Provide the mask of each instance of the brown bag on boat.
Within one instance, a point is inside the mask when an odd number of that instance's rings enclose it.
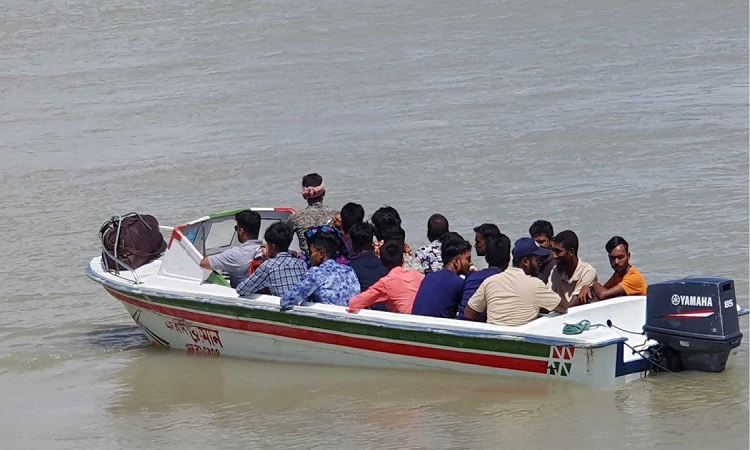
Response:
[[[126,270],[130,268],[135,269],[152,261],[160,256],[166,249],[167,245],[160,231],[157,219],[150,215],[131,213],[123,216],[114,216],[108,221],[104,223],[100,229],[100,235],[102,243],[102,262],[106,270]]]

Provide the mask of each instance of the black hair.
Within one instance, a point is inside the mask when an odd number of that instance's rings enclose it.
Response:
[[[341,219],[341,227],[343,232],[348,234],[352,227],[356,224],[362,223],[364,219],[365,213],[364,208],[359,204],[351,202],[343,206],[340,213]]]
[[[334,259],[342,244],[341,240],[336,233],[328,232],[319,232],[308,238],[307,237],[308,245],[312,250],[312,247],[320,248],[324,250],[328,259]]]
[[[524,256],[517,256],[517,255],[512,257],[512,263],[513,267],[520,267],[524,258],[529,258],[529,256],[528,255]]]
[[[282,222],[275,222],[267,228],[264,234],[264,238],[267,243],[275,245],[280,251],[284,252],[288,251],[290,245],[293,239],[294,232],[292,227],[286,223]]]
[[[405,231],[399,226],[390,226],[383,229],[377,229],[376,227],[375,233],[377,240],[387,241],[392,240],[399,241],[397,242],[405,243]]]
[[[372,214],[371,219],[372,224],[378,229],[393,225],[400,226],[402,222],[400,216],[395,208],[389,206],[385,206],[378,209]]]
[[[374,236],[374,227],[368,222],[361,222],[363,223],[358,223],[351,227],[348,233],[352,243],[352,248],[355,253],[359,253],[371,250]]]
[[[443,215],[439,214],[434,214],[428,219],[427,228],[427,236],[430,241],[433,241],[440,238],[445,233],[449,232],[449,224],[447,219]]]
[[[489,223],[485,223],[481,225],[474,228],[473,229],[474,232],[483,236],[483,237],[494,236],[502,234],[497,226],[497,225]]]
[[[533,223],[529,229],[529,233],[532,238],[538,235],[544,235],[550,239],[551,239],[555,236],[554,234],[553,227],[551,223],[545,220],[538,220]]]
[[[443,263],[447,264],[455,258],[463,253],[471,251],[472,247],[470,243],[462,238],[458,233],[449,232],[441,236],[441,255]]]
[[[511,256],[511,241],[505,234],[497,232],[499,233],[495,235],[491,234],[485,237],[486,249],[485,259],[489,266],[500,268],[504,270],[509,264]]]
[[[384,243],[380,250],[380,260],[383,266],[388,270],[390,270],[395,267],[402,266],[403,262],[404,244],[401,242],[392,240]]]
[[[569,250],[574,250],[576,255],[578,254],[579,242],[577,236],[573,231],[569,230],[565,230],[555,235],[552,242],[561,244],[564,249]]]
[[[323,182],[322,176],[316,173],[312,173],[305,175],[302,179],[302,187],[315,187],[320,186]]]
[[[237,225],[245,231],[251,239],[256,239],[258,238],[261,225],[261,217],[258,212],[250,210],[244,210],[235,214],[235,218]]]
[[[629,246],[627,241],[623,238],[619,236],[614,236],[606,243],[605,248],[608,254],[615,248],[620,245],[623,245],[626,253],[629,252]]]

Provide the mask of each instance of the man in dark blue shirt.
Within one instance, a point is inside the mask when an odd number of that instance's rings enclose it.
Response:
[[[508,266],[510,261],[511,243],[509,237],[499,232],[494,235],[488,235],[483,238],[483,246],[485,250],[485,259],[488,265],[488,268],[468,274],[465,279],[464,284],[462,298],[458,313],[458,318],[465,321],[464,310],[469,300],[486,278],[503,272]],[[486,321],[486,313],[482,318]]]
[[[372,285],[389,272],[382,264],[380,260],[374,253],[373,247],[374,227],[368,222],[363,222],[352,226],[348,232],[351,240],[353,252],[350,256],[350,265],[354,270],[359,280],[362,292],[366,291]]]
[[[443,270],[427,274],[421,284],[415,299],[412,314],[417,315],[450,318],[455,318],[462,298],[464,282],[460,275],[468,274],[471,264],[471,244],[465,240],[458,234],[453,231],[441,236],[441,255],[444,266]]]

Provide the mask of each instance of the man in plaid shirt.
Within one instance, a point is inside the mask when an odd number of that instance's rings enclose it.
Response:
[[[304,261],[289,254],[288,249],[293,239],[293,230],[291,226],[282,222],[278,222],[271,225],[265,232],[266,250],[264,257],[268,258],[254,273],[240,282],[236,289],[240,296],[248,296],[255,293],[261,293],[266,287],[273,296],[281,296],[297,284],[301,279],[307,270],[307,266]]]

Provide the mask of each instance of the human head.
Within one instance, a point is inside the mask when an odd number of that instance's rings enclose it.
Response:
[[[521,268],[528,275],[533,277],[538,275],[540,268],[540,258],[545,258],[550,255],[550,251],[541,247],[531,238],[522,238],[515,241],[514,246],[512,251],[514,267]]]
[[[447,219],[443,215],[439,214],[434,214],[428,219],[427,228],[427,236],[429,241],[434,241],[440,238],[445,233],[449,232],[449,224]]]
[[[464,275],[468,273],[471,266],[471,244],[462,238],[458,233],[449,232],[441,236],[441,255],[445,271],[449,270],[460,275]]]
[[[377,231],[384,228],[394,226],[400,226],[402,222],[399,214],[392,206],[385,206],[378,209],[372,214],[371,219],[372,224],[375,226],[377,236]]]
[[[325,195],[325,185],[323,181],[322,176],[316,173],[310,173],[302,177],[302,184],[301,195],[307,200],[308,204],[312,204],[322,202]]]
[[[266,241],[268,258],[274,258],[278,253],[287,252],[293,239],[294,232],[292,227],[286,223],[282,222],[276,222],[269,226],[264,233],[264,240]]]
[[[383,266],[389,271],[395,267],[403,266],[403,261],[404,247],[403,243],[396,241],[386,241],[380,249],[380,260]]]
[[[368,222],[361,222],[363,223],[358,223],[351,227],[348,235],[352,242],[352,248],[355,253],[363,253],[372,250],[373,239],[374,235],[374,227]]]
[[[376,237],[379,241],[388,241],[392,240],[397,241],[403,244],[405,243],[405,231],[399,226],[390,226],[380,230],[375,229]]]
[[[505,235],[501,233],[496,234],[489,234],[484,240],[484,244],[486,248],[485,260],[490,267],[500,268],[501,270],[505,270],[509,264],[510,261],[511,245],[510,239]]]
[[[356,224],[363,222],[365,214],[364,208],[359,204],[350,202],[343,206],[340,213],[341,219],[341,227],[343,232],[348,235],[351,228]]]
[[[554,235],[553,227],[551,223],[545,220],[538,220],[533,223],[529,229],[530,236],[536,241],[539,246],[547,249],[551,249]]]
[[[313,266],[317,266],[329,259],[334,259],[341,244],[340,239],[334,232],[321,231],[307,238],[308,245],[310,249],[310,259]]]
[[[610,264],[613,270],[620,275],[625,275],[630,267],[630,257],[629,246],[626,240],[619,236],[614,236],[606,243],[605,248],[608,254]]]
[[[237,223],[236,228],[238,239],[241,243],[249,240],[258,239],[261,223],[261,218],[259,212],[248,210],[244,210],[235,214],[235,219]]]
[[[479,226],[478,226],[473,229],[475,233],[475,247],[477,256],[485,256],[486,248],[485,244],[485,240],[488,236],[493,235],[497,235],[501,234],[499,228],[494,224],[489,223],[485,223]]]
[[[575,268],[578,262],[578,257],[577,255],[579,244],[577,236],[572,230],[564,230],[553,237],[552,248],[554,258],[558,260],[558,266],[568,271]]]

